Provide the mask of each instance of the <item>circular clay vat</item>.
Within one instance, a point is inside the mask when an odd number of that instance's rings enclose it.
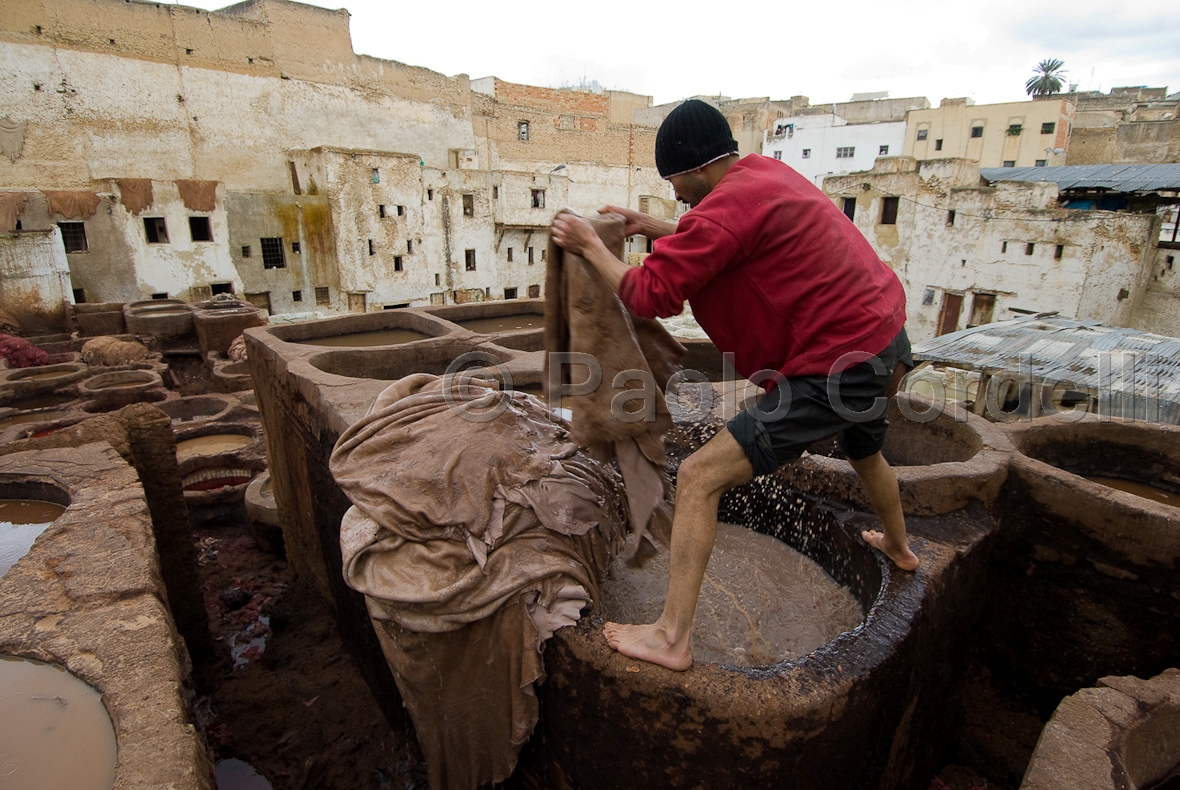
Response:
[[[117,335],[125,332],[124,303],[82,303],[73,305],[73,309],[80,335],[84,337],[91,337],[105,335]]]
[[[249,531],[258,546],[268,552],[282,556],[284,552],[283,536],[278,511],[273,492],[269,470],[252,479],[245,492],[245,504]]]
[[[88,375],[89,369],[83,362],[66,363],[5,371],[1,383],[10,386],[14,395],[19,396],[48,391],[77,381]]]
[[[1026,495],[1039,507],[1137,565],[1177,568],[1180,560],[1180,426],[1108,418],[1094,413],[1067,421],[1051,416],[1027,422],[1011,423],[1004,426],[1018,452],[1012,459],[1012,470],[1026,489]]]
[[[180,300],[169,299],[134,302],[127,305],[124,310],[125,323],[129,333],[137,335],[151,335],[168,338],[192,334],[194,327],[193,308]]]
[[[260,426],[241,423],[200,426],[182,431],[177,436],[177,461],[185,499],[190,508],[206,508],[219,505],[235,505],[243,500],[247,485],[266,468],[265,453]]]
[[[218,359],[213,361],[213,378],[217,389],[222,392],[230,393],[253,389],[253,381],[248,361],[226,361]]]
[[[73,790],[108,790],[114,785],[117,748],[114,728],[98,691],[58,666],[16,657],[0,655],[0,786],[17,790],[31,790],[45,788],[69,788]]]
[[[344,377],[395,381],[413,373],[446,374],[459,359],[460,368],[481,367],[489,364],[488,354],[501,362],[507,361],[508,353],[497,354],[481,348],[479,358],[472,361],[470,365],[463,365],[461,357],[476,350],[470,342],[455,341],[383,350],[344,350],[325,352],[309,358],[310,365],[324,372]]]
[[[47,485],[35,483],[11,484],[0,483],[0,579],[20,560],[29,552],[38,536],[62,515],[69,503],[69,498],[62,491]]]
[[[890,402],[889,425],[883,455],[893,468],[898,480],[904,512],[911,515],[941,515],[960,509],[973,499],[987,504],[994,501],[1006,477],[1012,446],[1003,429],[954,404],[942,404],[911,393],[900,393]],[[848,462],[838,455],[836,443],[816,446],[794,463],[782,467],[777,473],[794,487],[818,496],[846,501],[867,509],[869,504],[858,477]]]
[[[81,381],[78,385],[80,396],[92,399],[97,410],[104,411],[110,410],[141,401],[150,390],[162,388],[163,382],[160,374],[149,370],[124,370],[96,375]]]
[[[271,327],[267,332],[282,341],[303,346],[341,348],[366,348],[396,346],[415,343],[444,335],[454,328],[426,314],[415,311],[399,309],[366,314],[361,314]]]
[[[268,325],[268,311],[239,303],[226,306],[211,303],[202,303],[200,309],[196,310],[193,317],[199,344],[204,353],[214,352],[220,355],[226,354],[231,344],[246,328]],[[215,306],[205,307],[210,304]]]
[[[614,653],[602,636],[603,617],[598,605],[574,627],[559,629],[545,647],[546,682],[540,687],[542,771],[580,788],[632,787],[779,788],[788,776],[792,788],[875,787],[891,759],[893,732],[911,728],[897,701],[915,668],[897,652],[908,631],[906,607],[895,602],[906,594],[892,587],[892,568],[858,538],[857,527],[789,490],[776,476],[764,476],[724,496],[718,517],[727,524],[742,525],[782,542],[813,560],[855,598],[854,627],[808,653],[762,666],[738,666],[698,661],[687,672],[674,672]]]
[[[8,408],[10,409],[0,409],[0,442],[10,441],[31,436],[41,436],[85,419],[88,415],[80,410],[72,409],[41,409],[26,411]]]
[[[154,405],[169,416],[174,427],[192,423],[212,422],[222,418],[233,408],[234,404],[231,398],[214,395],[197,395],[159,402]]]

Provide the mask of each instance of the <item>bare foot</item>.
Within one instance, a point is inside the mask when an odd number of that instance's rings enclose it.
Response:
[[[885,534],[876,530],[866,530],[861,532],[861,537],[866,543],[882,552],[893,561],[896,566],[903,570],[912,571],[917,569],[920,562],[918,558],[910,549],[908,545],[897,547],[889,543]]]
[[[604,634],[610,647],[624,655],[657,664],[676,671],[683,671],[689,668],[693,662],[691,651],[686,642],[683,648],[678,648],[670,644],[663,629],[656,624],[640,625],[628,625],[609,622],[604,626]]]

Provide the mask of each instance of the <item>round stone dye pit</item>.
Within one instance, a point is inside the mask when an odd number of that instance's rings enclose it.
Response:
[[[0,499],[0,577],[4,576],[17,561],[28,553],[38,536],[48,528],[65,511],[65,506],[54,502],[32,499]]]
[[[117,753],[114,729],[99,692],[61,668],[53,665],[9,656],[0,656],[0,786],[8,790],[46,790],[50,788],[68,788],[72,790],[109,790],[114,782]]]
[[[86,379],[77,384],[82,397],[91,399],[98,411],[112,410],[144,399],[151,389],[161,390],[163,386],[162,378],[159,373],[149,370],[126,370],[100,374]]]

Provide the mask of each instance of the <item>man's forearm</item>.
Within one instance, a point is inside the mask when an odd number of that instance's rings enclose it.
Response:
[[[675,233],[677,227],[676,223],[660,220],[647,216],[644,223],[643,235],[650,239],[655,239],[664,237]]]

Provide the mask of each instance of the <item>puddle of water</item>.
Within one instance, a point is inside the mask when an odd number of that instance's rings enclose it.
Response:
[[[459,325],[473,332],[485,334],[489,333],[519,331],[523,330],[544,328],[544,317],[536,314],[522,314],[506,316],[455,321]]]
[[[397,345],[424,339],[432,336],[409,329],[386,330],[318,338],[296,341],[301,344],[309,345],[335,347],[364,347],[390,345]]]
[[[252,436],[241,434],[213,434],[184,440],[177,443],[177,458],[181,459],[194,456],[215,455],[240,449],[252,444],[254,440]]]
[[[719,523],[714,550],[707,567],[692,631],[694,660],[743,666],[761,666],[806,655],[859,624],[865,616],[851,591],[835,582],[816,562],[774,538],[740,526]],[[619,560],[612,565],[610,578],[603,587],[603,616],[610,621],[629,623],[653,623],[662,611],[668,579],[668,550],[664,548],[639,570]]]
[[[0,655],[0,786],[7,790],[46,790],[50,788],[68,788],[72,790],[109,790],[113,786],[117,753],[114,730],[99,692],[59,667]]]
[[[257,773],[255,769],[247,763],[237,759],[232,758],[218,761],[215,765],[215,779],[218,790],[271,790],[272,786],[266,778]]]
[[[34,500],[11,500],[0,500],[0,579],[4,576],[18,560],[27,554],[38,536],[64,512],[65,508],[59,504]],[[5,787],[0,776],[0,787]]]
[[[1085,476],[1087,480],[1112,488],[1154,501],[1180,508],[1180,495],[1165,491],[1146,484],[1122,479],[1099,476]]]

